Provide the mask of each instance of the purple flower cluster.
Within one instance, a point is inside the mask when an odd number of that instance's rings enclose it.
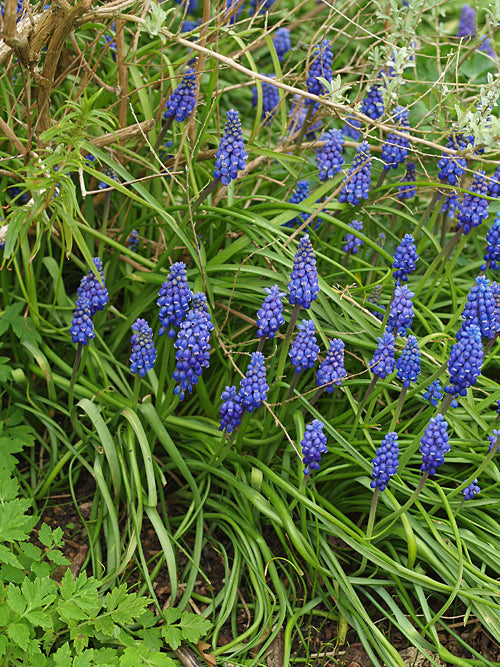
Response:
[[[298,182],[295,189],[292,194],[289,200],[289,203],[298,204],[305,200],[309,195],[309,182],[305,179]],[[303,212],[297,216],[290,220],[286,222],[283,226],[289,227],[293,227],[301,224],[309,217],[308,213]]]
[[[163,113],[165,118],[174,117],[177,122],[182,122],[188,118],[192,112],[196,103],[196,95],[197,91],[196,80],[196,74],[194,68],[188,68],[180,84],[171,94],[166,103],[166,111]]]
[[[399,463],[399,454],[398,437],[395,432],[390,432],[384,438],[380,446],[376,451],[375,457],[372,461],[373,469],[372,475],[373,479],[370,484],[373,489],[377,488],[381,491],[384,491],[391,477],[396,474]]]
[[[467,40],[474,37],[476,33],[476,14],[474,9],[469,4],[464,4],[461,9],[459,24],[457,35],[458,38],[463,38]]]
[[[302,238],[295,256],[289,284],[289,301],[291,305],[297,304],[309,310],[312,301],[316,300],[319,292],[319,286],[315,255],[308,234],[305,234]]]
[[[419,260],[413,236],[410,234],[406,234],[397,248],[394,254],[394,261],[392,267],[396,270],[392,273],[397,287],[408,280],[408,275],[414,271],[416,263]]]
[[[466,193],[458,206],[457,225],[463,229],[463,233],[466,234],[470,231],[472,227],[478,227],[488,216],[488,212],[489,200],[477,195],[487,195],[488,186],[483,169],[475,172],[471,183],[468,189],[474,194]]]
[[[417,340],[415,336],[410,335],[396,364],[397,374],[397,378],[403,381],[403,385],[408,388],[412,382],[416,382],[417,378],[421,371],[421,361],[420,363],[421,354]]]
[[[353,254],[357,254],[359,249],[364,243],[361,239],[352,233],[348,233],[343,237],[344,244],[342,249],[345,253],[350,252]],[[349,227],[350,227],[356,231],[362,231],[363,227],[362,221],[353,220],[353,221],[349,223]]]
[[[298,326],[298,332],[295,339],[292,344],[289,351],[289,355],[291,363],[294,367],[297,374],[310,368],[313,368],[317,359],[320,349],[317,343],[315,332],[315,324],[313,320],[308,320],[304,319]]]
[[[227,434],[238,428],[240,424],[244,410],[241,404],[241,398],[237,392],[235,386],[226,386],[225,391],[222,392],[222,400],[223,402],[220,411],[220,423],[219,430],[226,430]]]
[[[260,407],[261,403],[266,400],[269,387],[266,380],[266,372],[263,353],[255,352],[251,354],[251,360],[248,366],[245,377],[241,381],[239,393],[242,408],[251,413],[255,409]]]
[[[492,197],[498,198],[500,193],[500,164],[496,170],[494,174],[488,181],[488,195]]]
[[[372,163],[370,151],[370,147],[367,141],[363,141],[358,148],[350,169],[340,191],[338,199],[340,203],[347,202],[356,206],[364,199],[368,199],[371,182],[371,165]]]
[[[336,386],[340,386],[342,382],[342,378],[346,376],[346,371],[344,367],[344,342],[340,339],[333,339],[330,343],[329,349],[326,357],[319,367],[316,376],[316,383],[318,387],[324,387],[326,393],[332,393]]]
[[[358,128],[361,128],[361,121],[348,115],[344,124],[341,131],[346,139],[351,139],[357,143],[361,137],[361,133]]]
[[[277,284],[263,289],[267,294],[262,305],[257,314],[257,337],[261,338],[266,336],[272,340],[280,326],[285,323],[283,315],[283,309],[282,298],[286,296],[286,292],[281,292]]]
[[[378,344],[373,357],[369,365],[372,372],[381,379],[384,379],[393,372],[396,364],[395,355],[395,338],[393,334],[388,331],[384,332],[382,337],[377,337]]]
[[[406,336],[406,329],[411,327],[414,316],[414,312],[412,299],[415,294],[410,290],[408,286],[404,285],[395,287],[393,300],[390,306],[390,312],[387,324],[387,330],[392,331],[396,329],[399,335]]]
[[[328,450],[326,445],[327,439],[323,431],[324,424],[315,418],[311,424],[306,425],[305,433],[301,445],[303,457],[303,462],[305,466],[304,475],[309,475],[311,470],[319,470],[321,459],[322,454],[326,454]]]
[[[269,11],[274,3],[274,0],[251,0],[250,5],[249,14],[252,15],[257,12],[260,14],[264,14],[265,12]]]
[[[438,176],[441,181],[445,181],[450,185],[454,186],[459,184],[460,177],[465,173],[466,165],[466,159],[458,156],[458,152],[464,150],[467,146],[467,140],[460,134],[453,134],[448,139],[446,144],[447,148],[454,150],[455,153],[443,153],[441,158],[438,162],[438,167],[440,170]]]
[[[495,297],[492,289],[490,285],[490,280],[483,276],[479,276],[475,279],[475,283],[469,292],[465,306],[462,315],[463,322],[460,329],[457,333],[457,340],[460,340],[466,329],[473,325],[477,326],[483,336],[489,339],[494,338],[498,325],[497,321]]]
[[[214,178],[221,180],[222,184],[227,186],[231,180],[237,179],[238,171],[246,168],[246,163],[248,156],[246,152],[243,140],[242,129],[238,111],[231,109],[227,112],[225,128],[217,151],[215,155],[216,161],[215,160]]]
[[[179,327],[185,316],[189,308],[189,303],[192,298],[192,293],[187,281],[186,270],[186,265],[182,262],[177,262],[172,265],[168,279],[163,283],[159,291],[159,297],[156,304],[160,307],[159,317],[161,327],[159,331],[161,337],[168,329],[168,334],[170,338],[174,338],[176,334],[174,327]]]
[[[78,297],[87,298],[92,318],[98,310],[103,310],[109,299],[108,292],[105,285],[102,261],[99,257],[94,257],[92,261],[100,278],[100,282],[93,270],[89,270],[88,274],[82,278],[79,286],[77,290]]]
[[[330,40],[324,39],[316,45],[314,52],[314,58],[309,70],[306,83],[308,92],[315,95],[320,96],[327,92],[324,85],[319,79],[320,77],[330,82],[333,80],[333,76],[332,67],[333,57],[330,45]],[[310,104],[311,100],[307,99],[305,104]]]
[[[84,296],[79,296],[76,303],[72,320],[72,325],[69,332],[72,337],[72,341],[81,345],[87,345],[90,339],[95,338],[95,334],[89,300]]]
[[[410,138],[408,133],[404,137],[394,133],[389,133],[382,147],[382,151],[381,158],[384,163],[383,168],[388,172],[391,168],[395,169],[401,164],[405,162],[410,144]],[[394,110],[393,117],[397,129],[402,132],[409,130],[409,114],[408,109],[398,105]]]
[[[477,326],[473,325],[463,331],[461,337],[451,349],[448,365],[448,369],[450,377],[450,384],[444,387],[445,392],[457,397],[458,395],[465,396],[468,388],[476,383],[478,377],[481,373],[481,368],[484,354],[481,339],[481,334],[480,330]]]
[[[432,406],[437,406],[439,401],[443,398],[442,388],[439,380],[436,379],[428,386],[426,392],[423,392],[423,398],[430,401]]]
[[[279,61],[283,63],[286,53],[291,49],[291,44],[290,33],[289,29],[284,27],[279,27],[276,31],[273,37],[273,42]]]
[[[278,88],[273,84],[266,82],[261,82],[262,88],[262,111],[261,118],[265,121],[264,126],[271,122],[280,102]],[[258,100],[258,96],[257,87],[255,86],[252,91],[252,105],[256,107]],[[271,77],[275,77],[275,75],[270,75]]]
[[[420,450],[423,462],[420,469],[423,472],[427,472],[432,476],[436,474],[437,470],[444,462],[444,456],[450,449],[448,432],[447,431],[448,424],[441,413],[435,417],[431,417],[429,423],[421,440]]]
[[[341,171],[344,160],[342,153],[342,148],[344,144],[344,138],[341,132],[336,129],[332,129],[322,135],[319,140],[326,142],[324,146],[316,150],[316,161],[318,165],[320,182],[332,178]]]
[[[130,370],[132,374],[139,373],[140,377],[144,377],[147,371],[153,368],[157,353],[153,341],[153,333],[151,328],[145,319],[138,318],[131,328],[135,332],[131,338],[131,342],[132,350],[130,358]]]
[[[137,252],[139,247],[140,237],[139,232],[135,229],[133,229],[127,238],[126,242],[127,248],[128,248],[134,252]]]
[[[500,429],[493,429],[492,434],[488,435],[489,444],[488,453],[494,448],[500,436]],[[498,446],[497,444],[497,448],[498,450]]]
[[[476,478],[466,487],[462,490],[465,500],[469,500],[473,499],[475,495],[480,493],[481,489],[478,485],[478,479]]]
[[[411,199],[415,196],[416,192],[416,187],[412,185],[398,185],[397,197],[401,200],[406,199]],[[405,174],[403,178],[403,183],[414,183],[416,180],[416,172],[415,163],[409,160],[406,164],[406,170]]]
[[[384,105],[382,91],[382,87],[379,83],[372,86],[363,100],[360,111],[373,120],[376,120],[382,116],[384,111]]]

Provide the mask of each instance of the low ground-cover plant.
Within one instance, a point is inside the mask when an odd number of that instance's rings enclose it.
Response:
[[[349,627],[375,664],[404,665],[387,632],[390,624],[432,661],[435,655],[452,664],[495,664],[460,635],[457,656],[441,641],[448,611],[474,618],[500,642],[496,572],[498,488],[496,406],[499,396],[496,356],[500,319],[495,274],[498,267],[498,68],[493,35],[499,18],[493,8],[430,3],[341,5],[278,2],[139,5],[126,1],[106,4],[17,8],[10,0],[4,6],[1,85],[7,115],[2,124],[3,253],[2,353],[12,366],[2,372],[4,404],[19,407],[37,445],[23,453],[18,473],[23,491],[37,502],[68,488],[78,506],[77,480],[90,476],[97,489],[86,526],[89,550],[81,585],[92,592],[92,614],[82,618],[95,655],[68,628],[43,645],[48,660],[67,660],[79,650],[91,660],[171,660],[159,651],[162,628],[144,608],[156,600],[155,581],[161,571],[168,573],[171,623],[181,620],[175,641],[196,641],[212,621],[211,652],[236,664],[261,664],[276,635],[284,628],[284,662],[303,644],[295,660],[309,662],[303,628],[325,617],[338,622],[337,645],[343,644]],[[20,603],[12,609],[6,651],[38,646],[39,635],[26,635],[23,581],[12,581]],[[46,573],[52,628],[66,620],[60,609],[79,589],[67,573],[59,587]],[[221,588],[208,595],[199,582],[210,580],[201,556],[210,545],[217,551],[227,573]],[[102,616],[118,595],[125,606],[113,607],[122,647],[111,646]],[[202,616],[196,640],[183,613],[191,602]],[[126,591],[130,563],[140,570],[140,595]],[[150,558],[142,536],[151,525],[161,548]],[[247,626],[237,625],[239,605],[248,612]],[[127,627],[145,617],[147,632]],[[218,641],[230,626],[231,640]]]

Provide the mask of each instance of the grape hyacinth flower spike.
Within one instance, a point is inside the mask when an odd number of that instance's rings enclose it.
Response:
[[[402,282],[407,282],[409,274],[415,270],[415,265],[419,258],[416,249],[413,236],[410,234],[406,234],[397,248],[394,254],[393,270],[393,276],[395,280],[395,285],[400,286]]]
[[[215,155],[216,159],[214,173],[214,179],[221,181],[223,185],[228,185],[231,180],[236,180],[239,170],[245,169],[248,156],[246,152],[244,144],[241,123],[238,111],[231,109],[227,113],[224,131],[217,151]]]
[[[289,301],[294,307],[288,331],[292,332],[301,306],[306,309],[310,308],[312,301],[316,300],[319,292],[319,286],[315,255],[308,234],[305,234],[300,241],[298,249],[296,253],[288,287],[289,291]]]
[[[443,414],[439,414],[434,417],[431,417],[428,425],[421,440],[420,449],[423,461],[420,469],[424,474],[425,479],[428,475],[434,476],[439,468],[444,462],[444,456],[450,449],[448,431],[447,433],[448,423],[444,418]]]
[[[226,0],[226,8],[224,16],[224,21],[228,20],[229,25],[234,25],[239,19],[243,11],[244,7],[244,0]]]
[[[481,369],[484,353],[481,338],[481,331],[477,326],[473,325],[462,332],[461,338],[452,346],[448,363],[448,369],[450,377],[450,384],[444,387],[444,391],[450,395],[446,397],[440,409],[443,414],[451,400],[459,396],[466,396],[468,387],[475,385],[478,377],[481,373]]]
[[[475,37],[476,33],[476,14],[474,9],[469,4],[464,4],[461,9],[459,24],[457,35],[458,38],[464,38],[465,41]]]
[[[92,318],[98,310],[103,310],[109,299],[108,292],[105,284],[102,261],[99,257],[94,257],[92,261],[100,278],[100,282],[93,270],[89,270],[88,274],[81,279],[80,285],[77,290],[78,297],[84,297],[89,300],[89,305]]]
[[[369,365],[372,372],[377,377],[384,379],[393,372],[396,364],[395,355],[395,336],[387,330],[382,336],[377,338],[378,344],[373,357]]]
[[[358,254],[359,248],[363,245],[364,241],[354,234],[350,233],[345,235],[343,239],[344,243],[343,250],[346,253]],[[362,231],[363,227],[362,221],[353,220],[353,221],[349,223],[349,227],[356,231]]]
[[[361,126],[361,121],[353,117],[348,116],[345,123],[342,128],[341,131],[343,135],[346,139],[351,139],[355,142],[359,142],[361,138],[361,133],[359,129]]]
[[[426,391],[423,394],[423,398],[429,401],[432,406],[437,406],[439,401],[443,399],[442,388],[440,382],[437,378],[428,386]]]
[[[490,281],[484,276],[478,276],[468,295],[466,304],[462,313],[463,322],[456,336],[458,341],[463,335],[464,331],[473,325],[478,327],[482,336],[491,340],[495,337],[497,327],[498,327],[495,295],[490,285]]]
[[[307,477],[312,470],[319,470],[322,455],[328,452],[326,443],[327,439],[323,431],[324,424],[319,419],[314,419],[312,423],[306,426],[304,437],[301,442],[301,447],[303,456],[302,460],[305,466],[303,473]]]
[[[131,342],[132,350],[130,358],[130,370],[132,374],[139,374],[140,377],[144,377],[148,371],[153,368],[157,353],[153,341],[153,333],[151,328],[145,319],[138,318],[132,326],[134,333],[131,338]]]
[[[358,148],[350,169],[340,191],[338,199],[340,203],[346,202],[356,206],[360,204],[361,199],[368,199],[371,185],[371,161],[370,147],[367,141],[363,141]]]
[[[380,491],[384,491],[391,477],[396,474],[399,463],[399,454],[398,437],[395,432],[390,432],[384,438],[380,446],[376,451],[375,457],[372,461],[373,469],[372,476],[373,478],[370,484],[371,488],[376,489]]]
[[[180,123],[188,119],[192,112],[196,104],[197,89],[196,78],[196,72],[194,68],[189,67],[186,72],[179,85],[173,90],[166,103],[166,110],[164,114],[165,121],[161,130],[155,143],[155,150],[159,148],[162,144],[165,136],[174,120]]]
[[[412,299],[416,294],[411,291],[407,285],[396,286],[394,292],[394,297],[390,306],[390,312],[387,324],[387,330],[395,332],[402,336],[406,335],[406,331],[412,324],[414,316],[414,312]]]
[[[239,427],[244,410],[241,404],[241,398],[237,391],[235,386],[226,386],[226,387],[221,396],[223,402],[220,411],[220,423],[219,430],[223,431],[225,429],[228,434]]]
[[[500,267],[500,215],[498,213],[492,226],[487,232],[486,237],[487,247],[484,256],[484,263],[480,266],[481,270],[485,270],[489,268],[496,270]]]
[[[477,195],[487,195],[488,186],[484,170],[478,170],[474,175],[471,183],[468,188],[473,194],[465,193],[463,200],[458,204],[457,222],[457,226],[462,229],[464,234],[468,234],[473,227],[478,227],[488,215],[489,200]]]
[[[500,164],[493,175],[494,176],[488,179],[488,195],[492,197],[498,198],[500,194]]]
[[[289,200],[289,203],[298,204],[305,200],[309,195],[309,182],[304,179],[298,182],[294,191],[292,195]],[[283,222],[283,226],[289,227],[293,227],[296,225],[300,225],[308,219],[309,214],[305,213],[301,213],[292,219],[284,223]]]
[[[374,84],[369,90],[367,94],[363,99],[360,111],[373,120],[376,120],[382,116],[384,111],[384,105],[382,91],[382,86],[379,84]]]
[[[189,308],[189,303],[192,298],[192,293],[187,281],[186,266],[183,262],[177,262],[172,265],[167,280],[163,283],[159,291],[159,297],[156,304],[160,307],[159,319],[161,327],[158,334],[161,336],[168,331],[169,338],[174,338],[176,334],[175,327],[179,327],[185,316]]]
[[[276,31],[273,37],[273,42],[279,61],[283,63],[285,56],[291,48],[290,30],[285,27],[279,27]]]
[[[317,400],[323,391],[329,394],[333,392],[336,386],[340,386],[343,378],[347,375],[344,365],[344,342],[340,339],[333,339],[330,343],[328,352],[324,360],[319,367],[316,376],[316,382],[318,389],[310,401],[311,405]]]
[[[285,323],[283,315],[283,307],[282,298],[286,296],[286,292],[281,292],[277,284],[263,289],[267,294],[262,305],[257,314],[257,337],[260,338],[258,350],[261,351],[266,337],[273,339],[280,326]]]
[[[89,299],[82,295],[78,297],[73,314],[72,325],[69,331],[73,342],[79,345],[86,346],[90,340],[95,338],[95,334]]]
[[[446,148],[456,151],[453,153],[442,153],[442,157],[438,162],[438,167],[440,170],[438,177],[442,182],[454,186],[458,185],[461,177],[465,173],[466,165],[466,159],[462,157],[458,154],[467,148],[468,141],[460,134],[454,133],[447,139]]]
[[[417,378],[421,371],[421,365],[420,360],[421,354],[416,336],[409,335],[406,344],[396,364],[397,374],[397,378],[403,381],[404,388],[409,388],[411,383],[417,381]]]
[[[298,332],[288,352],[291,364],[295,367],[295,372],[287,394],[286,400],[290,399],[297,382],[300,372],[314,367],[319,354],[320,349],[317,343],[315,325],[314,321],[304,319],[298,325]]]
[[[344,143],[344,138],[341,132],[335,128],[321,135],[320,140],[325,142],[324,146],[316,150],[316,161],[318,165],[320,182],[332,178],[341,171],[344,160],[342,154],[342,150]]]
[[[327,90],[324,85],[320,80],[321,77],[330,83],[333,79],[333,73],[332,69],[333,55],[330,47],[331,43],[329,39],[324,39],[316,45],[314,52],[314,58],[309,70],[306,83],[308,92],[314,95],[320,96],[326,94]],[[305,104],[310,105],[313,100],[307,99]]]
[[[274,85],[268,82],[261,82],[262,90],[262,108],[261,119],[264,120],[264,126],[272,122],[274,115],[277,110],[280,103],[279,92],[278,88]],[[256,85],[252,90],[252,105],[257,107],[258,99],[258,91]],[[270,75],[271,78],[276,76],[274,75]]]
[[[476,478],[466,487],[462,491],[464,497],[464,501],[473,499],[475,495],[480,493],[481,489],[478,485],[478,479]]]
[[[408,183],[408,185],[402,185],[398,186],[397,197],[400,201],[407,199],[411,199],[415,197],[416,191],[416,187],[413,185],[409,185],[416,182],[416,170],[415,163],[409,160],[406,164],[406,170],[405,174],[403,178],[403,183]]]
[[[388,133],[387,138],[382,147],[381,159],[383,162],[383,170],[377,183],[377,188],[382,185],[385,175],[391,168],[395,169],[401,164],[405,162],[410,144],[410,137],[407,132],[410,128],[409,121],[409,114],[408,109],[398,105],[393,112],[393,118],[397,130],[401,132],[405,132],[405,136],[401,136],[392,132]]]
[[[267,393],[269,389],[266,379],[266,371],[263,353],[257,352],[252,353],[245,377],[241,380],[239,392],[242,407],[250,413],[255,409],[260,407],[263,401],[267,400]]]
[[[259,14],[263,14],[270,10],[274,4],[274,0],[251,0],[250,3],[249,15],[251,16],[258,11]]]
[[[135,229],[133,229],[127,238],[126,244],[128,248],[134,252],[137,252],[139,247],[140,237],[139,232]]]

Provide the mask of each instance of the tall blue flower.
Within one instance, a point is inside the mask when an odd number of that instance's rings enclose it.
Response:
[[[345,235],[343,239],[344,243],[343,250],[345,253],[350,252],[353,254],[357,254],[359,249],[363,244],[363,240],[356,236],[355,234],[350,233]],[[350,227],[356,231],[362,231],[363,227],[362,221],[353,220],[349,223],[349,227]]]
[[[379,84],[374,84],[369,90],[367,94],[363,99],[360,111],[373,120],[376,120],[382,116],[384,111],[384,105],[382,91],[382,86]]]
[[[261,338],[266,336],[272,340],[279,327],[284,323],[282,298],[286,296],[286,292],[281,292],[277,284],[263,289],[267,294],[262,305],[257,314],[257,337]]]
[[[466,193],[458,206],[457,221],[457,226],[463,229],[463,233],[466,234],[470,231],[472,227],[478,227],[488,216],[488,212],[489,200],[476,195],[487,195],[487,183],[483,169],[475,172],[471,183],[468,189],[475,194]]]
[[[465,500],[469,500],[473,499],[475,495],[480,493],[481,489],[478,485],[478,479],[476,478],[466,487],[462,490]]]
[[[500,214],[498,214],[492,226],[487,232],[486,237],[487,247],[484,256],[484,264],[481,265],[481,270],[485,270],[488,267],[496,271],[499,267],[500,259]]]
[[[69,332],[72,337],[73,343],[77,343],[83,345],[87,345],[90,339],[95,339],[95,334],[89,300],[84,296],[79,296],[76,303],[72,321],[72,325]]]
[[[251,413],[255,409],[261,406],[262,402],[266,400],[269,387],[266,380],[266,371],[263,354],[260,352],[253,352],[250,360],[245,377],[241,380],[239,392],[242,407]]]
[[[308,234],[305,234],[300,241],[298,249],[296,253],[288,287],[289,291],[289,301],[291,305],[297,304],[309,310],[312,301],[316,300],[319,292],[319,286],[315,255]]]
[[[138,318],[132,326],[134,333],[131,338],[131,342],[132,350],[130,358],[130,370],[132,374],[138,373],[142,378],[147,374],[145,373],[153,368],[157,353],[153,341],[153,333],[151,328],[145,319]]]
[[[417,378],[421,371],[421,361],[420,363],[421,354],[416,336],[410,335],[396,364],[397,374],[397,378],[403,381],[403,385],[408,388],[412,382],[416,382]]]
[[[400,285],[408,280],[408,275],[414,271],[416,263],[419,259],[413,237],[411,234],[405,234],[400,244],[397,248],[394,254],[394,261],[392,266],[394,270],[393,275],[396,286]]]
[[[432,406],[437,406],[439,401],[443,398],[442,388],[439,380],[436,379],[428,386],[426,391],[423,394],[423,398],[430,401]]]
[[[291,48],[290,30],[285,27],[279,27],[276,31],[273,37],[273,42],[279,61],[283,62],[286,54]]]
[[[405,162],[410,144],[410,135],[406,133],[404,137],[391,132],[387,136],[387,138],[382,147],[382,151],[381,158],[384,163],[383,167],[386,172],[392,168],[396,169],[398,165]],[[393,112],[394,121],[396,125],[396,129],[402,132],[406,132],[410,128],[409,121],[409,114],[408,109],[398,105]]]
[[[474,9],[469,4],[464,4],[461,9],[458,31],[457,32],[457,37],[464,38],[467,42],[470,38],[474,38],[476,34],[476,14]]]
[[[416,295],[405,285],[395,287],[393,300],[390,306],[390,312],[387,324],[387,330],[392,331],[397,328],[397,333],[402,336],[406,335],[406,329],[411,327],[414,316],[414,312],[412,298]]]
[[[280,101],[278,88],[273,84],[266,82],[261,82],[262,88],[262,111],[261,118],[265,120],[264,125],[272,122],[274,115],[278,108]],[[252,91],[252,105],[256,107],[258,100],[258,96],[257,87],[255,86]],[[274,75],[270,75],[271,78],[276,76]]]
[[[238,171],[246,168],[246,163],[248,156],[246,152],[243,140],[242,129],[238,111],[231,109],[227,112],[225,128],[217,151],[215,155],[216,159],[214,173],[214,178],[221,180],[222,184],[227,186],[231,180],[237,179]]]
[[[356,142],[359,142],[361,137],[361,133],[358,128],[361,128],[361,121],[353,117],[348,116],[345,123],[342,128],[341,131],[343,135],[346,139],[351,139]]]
[[[344,365],[344,342],[340,339],[333,339],[330,343],[329,349],[325,359],[319,366],[316,376],[316,383],[318,387],[324,387],[326,393],[332,393],[336,386],[340,386],[343,378],[347,375]]]
[[[295,189],[292,194],[289,200],[289,203],[298,204],[305,200],[309,195],[309,182],[305,179],[298,182]],[[301,225],[309,216],[309,214],[304,212],[305,213],[301,213],[292,219],[286,222],[283,226],[289,227],[293,227],[296,225]]]
[[[221,396],[223,402],[220,411],[220,423],[219,430],[224,430],[225,428],[228,434],[237,429],[240,425],[244,409],[241,404],[241,398],[237,392],[235,386],[226,386],[226,387]]]
[[[304,319],[298,325],[298,333],[290,348],[289,353],[290,360],[295,369],[295,373],[299,373],[310,368],[313,368],[317,359],[320,349],[317,343],[315,332],[315,325],[313,320],[308,320]]]
[[[92,318],[98,310],[103,310],[109,299],[108,292],[105,285],[102,261],[99,257],[94,257],[92,261],[100,278],[100,282],[93,271],[89,270],[88,274],[81,279],[80,285],[77,291],[78,296],[88,299]]]
[[[460,177],[465,173],[466,165],[466,159],[462,157],[458,154],[467,148],[467,140],[460,134],[454,133],[447,139],[446,147],[453,150],[455,153],[442,153],[442,157],[438,162],[438,167],[440,170],[438,176],[440,180],[450,185],[454,186],[459,184]]]
[[[197,293],[192,296],[191,306],[182,322],[174,344],[176,364],[176,369],[173,374],[173,378],[177,385],[174,390],[174,394],[178,394],[182,401],[187,390],[190,394],[193,386],[197,384],[203,368],[209,366],[210,337],[213,326],[208,309],[205,294]]]
[[[170,338],[174,338],[176,334],[174,327],[179,327],[189,308],[189,303],[192,297],[192,293],[187,281],[186,266],[183,262],[176,262],[172,266],[167,280],[163,283],[159,291],[159,297],[156,304],[160,307],[159,317],[161,326],[159,333],[161,337],[168,329],[168,334]]]
[[[409,184],[416,182],[416,172],[415,163],[409,160],[406,164],[406,170],[402,183],[407,183],[410,185],[402,185],[398,186],[397,196],[399,200],[407,199],[411,199],[415,196],[416,192],[416,187]]]
[[[420,469],[423,472],[427,472],[432,476],[436,474],[437,470],[444,462],[444,456],[450,449],[448,432],[447,431],[448,424],[441,413],[431,418],[421,439],[420,450],[423,462]]]
[[[312,470],[319,470],[322,454],[327,453],[326,436],[323,432],[324,425],[319,419],[314,419],[312,423],[306,426],[304,437],[301,442],[301,446],[303,457],[303,462],[305,466],[304,475],[309,475]]]
[[[318,165],[320,182],[332,178],[341,171],[344,160],[342,153],[342,148],[344,144],[344,138],[340,130],[333,129],[321,134],[320,141],[326,142],[324,146],[316,150],[316,161]]]
[[[395,355],[395,338],[393,334],[388,331],[384,332],[382,337],[377,337],[378,344],[373,357],[369,365],[372,372],[381,379],[384,379],[393,372],[396,364]]]
[[[226,10],[224,15],[224,19],[229,18],[229,24],[234,25],[239,19],[243,11],[244,5],[244,0],[226,0]]]
[[[474,325],[479,328],[481,335],[489,339],[494,339],[497,325],[495,296],[490,284],[490,280],[483,276],[479,276],[475,279],[475,283],[469,292],[465,306],[462,315],[463,322],[460,329],[457,333],[457,341],[463,336],[465,330]]]
[[[399,454],[398,437],[396,432],[389,432],[384,438],[380,446],[376,451],[375,457],[372,461],[373,469],[372,475],[373,479],[370,484],[371,488],[377,488],[381,491],[384,491],[391,477],[396,474],[399,463]]]
[[[333,73],[332,69],[333,55],[330,47],[331,43],[329,39],[324,39],[316,45],[314,52],[314,58],[309,70],[307,78],[307,88],[309,93],[319,96],[324,95],[327,91],[324,85],[319,79],[320,77],[331,83],[333,79]],[[310,104],[311,100],[307,99],[305,104]]]
[[[167,118],[174,117],[177,122],[181,122],[189,118],[195,106],[197,89],[196,82],[196,74],[194,69],[189,67],[181,82],[171,94],[166,103],[166,110],[163,117]]]
[[[445,392],[451,394],[455,397],[459,396],[466,396],[468,388],[476,383],[478,377],[481,373],[481,368],[484,355],[481,337],[481,332],[477,326],[473,325],[463,331],[461,338],[452,346],[448,363],[448,369],[450,377],[450,384],[444,387]]]
[[[370,147],[367,141],[363,141],[358,148],[350,169],[343,183],[338,199],[340,203],[347,202],[356,206],[364,199],[368,199],[371,182],[371,167],[372,161],[370,151]]]

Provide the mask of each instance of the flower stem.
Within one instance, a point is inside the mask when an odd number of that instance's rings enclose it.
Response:
[[[389,431],[394,431],[399,419],[404,402],[407,392],[408,388],[404,385],[402,389],[397,403],[396,408]]]
[[[397,511],[381,520],[377,526],[378,531],[373,539],[378,538],[394,523],[396,519],[407,511],[419,496],[429,476],[429,472],[425,471],[422,476],[418,485],[415,491],[405,504],[404,506],[400,507]]]
[[[372,536],[375,519],[378,500],[380,493],[380,489],[376,487],[373,495],[370,510],[366,532],[365,539],[369,540]],[[362,561],[358,569],[352,576],[358,577],[364,572],[367,562],[367,557],[363,555]]]
[[[167,333],[164,334],[162,361],[159,374],[156,401],[155,403],[158,414],[161,414],[161,410],[164,396],[164,387],[166,378],[168,371],[170,350],[171,348],[171,340]]]
[[[216,178],[211,181],[208,186],[206,186],[197,199],[191,207],[190,211],[192,216],[194,214],[201,204],[215,189],[220,183],[220,179]]]
[[[73,403],[74,387],[76,380],[81,358],[82,354],[83,347],[82,343],[78,343],[78,345],[75,356],[72,374],[69,387],[68,394],[68,407],[70,414],[73,407]]]
[[[291,398],[299,377],[299,373],[295,372],[290,385],[289,388],[286,399],[287,401]]]
[[[171,116],[166,119],[164,123],[158,136],[154,146],[154,150],[157,151],[162,144],[166,134],[171,126],[175,116]]]
[[[141,376],[137,373],[134,378],[134,382],[132,402],[132,408],[135,412],[136,411],[138,406],[140,390]]]
[[[453,399],[453,395],[451,394],[447,394],[444,398],[442,402],[438,411],[438,414],[442,414],[444,416],[450,407]]]

